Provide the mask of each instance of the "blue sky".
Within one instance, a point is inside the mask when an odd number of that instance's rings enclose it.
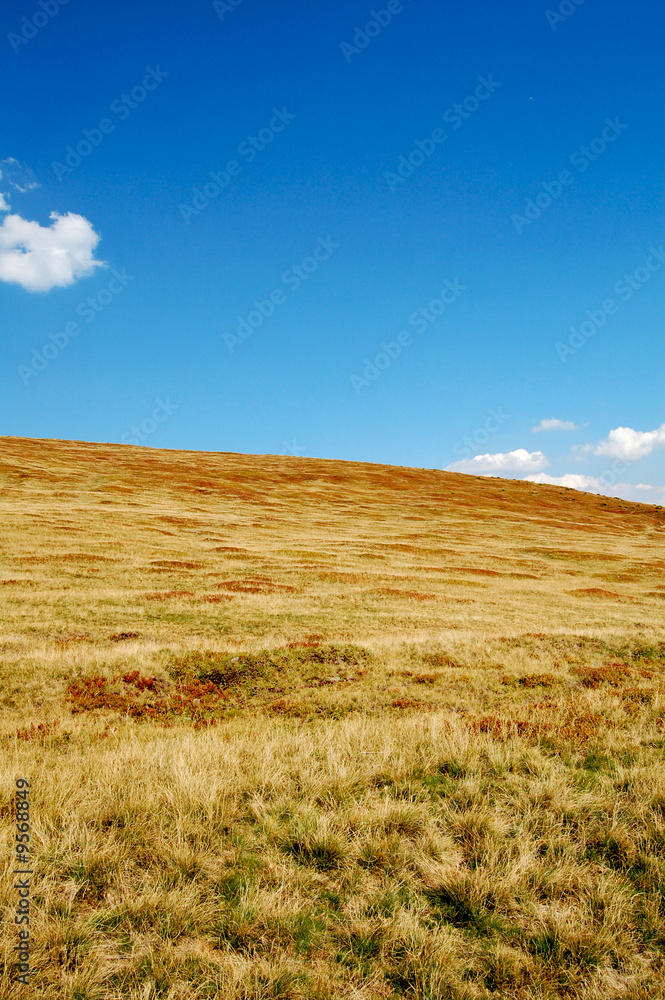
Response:
[[[140,444],[151,447],[304,455],[534,478],[665,504],[665,444],[663,318],[665,271],[662,38],[665,13],[661,0],[646,0],[629,9],[620,0],[492,3],[488,0],[291,3],[250,0],[104,4],[95,0],[7,0],[0,13],[1,73],[6,94],[0,163],[0,308],[2,313],[1,434]]]

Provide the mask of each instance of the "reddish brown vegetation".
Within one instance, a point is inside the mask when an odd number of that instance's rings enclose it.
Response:
[[[33,723],[30,727],[17,729],[15,734],[17,739],[29,741],[37,741],[43,743],[46,738],[53,735],[60,724],[59,720],[54,720],[50,722],[40,723],[36,725]]]
[[[585,688],[596,689],[602,685],[600,684],[606,683],[614,687],[620,687],[630,675],[630,669],[626,664],[618,662],[613,662],[608,664],[597,667],[578,667],[575,672],[580,676],[581,683]]]
[[[408,698],[399,698],[392,701],[390,707],[394,709],[423,709],[432,707],[416,699]]]
[[[203,568],[204,563],[196,562],[192,562],[173,560],[152,560],[150,564],[152,566],[163,568],[184,569],[198,569]]]
[[[441,675],[437,673],[430,673],[416,674],[412,671],[407,670],[405,671],[400,671],[399,676],[411,679],[412,683],[421,684],[433,684],[441,679]]]
[[[189,597],[194,596],[192,592],[186,591],[169,591],[167,592],[161,592],[145,593],[143,596],[147,599],[161,601],[178,598]]]
[[[622,599],[622,595],[599,588],[577,588],[567,592],[570,594],[602,598]]]
[[[601,728],[613,725],[611,721],[591,712],[573,716],[564,722],[554,723],[537,720],[517,720],[496,715],[468,721],[470,726],[476,732],[490,733],[495,739],[508,740],[517,735],[527,738],[555,736],[564,739],[586,741],[596,736]],[[532,708],[550,708],[554,705],[534,705]]]
[[[153,677],[143,677],[137,670],[121,676],[110,679],[99,676],[82,678],[69,684],[67,691],[67,696],[73,714],[85,712],[110,711],[128,715],[134,719],[147,720],[162,720],[175,716],[188,717],[196,721],[203,721],[223,710],[232,696],[212,682],[196,680],[179,684],[176,689],[162,694],[162,685]],[[147,692],[157,696],[149,700],[141,696]]]
[[[302,640],[290,642],[284,648],[288,649],[305,648],[316,646],[325,641],[325,637],[318,634],[312,634],[307,636]]]
[[[377,588],[371,592],[374,593],[391,596],[414,599],[420,601],[433,600],[437,600],[438,595],[421,593],[416,591],[404,591],[392,588]]]
[[[223,581],[217,584],[218,589],[223,589],[238,593],[271,593],[279,591],[295,593],[296,588],[289,585],[276,583],[272,579],[263,577],[251,577],[242,579]]]
[[[556,683],[557,679],[552,673],[543,673],[541,674],[532,674],[523,676],[519,678],[519,683],[522,687],[531,688],[538,686],[550,687]]]
[[[70,643],[85,642],[93,641],[88,635],[79,633],[71,633],[67,634],[62,634],[54,637],[55,644],[66,645]]]
[[[457,573],[467,573],[487,576],[498,577],[505,575],[505,574],[499,571],[488,569],[468,567],[451,566],[450,571]]]

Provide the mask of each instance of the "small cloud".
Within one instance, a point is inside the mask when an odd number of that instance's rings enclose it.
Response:
[[[54,221],[46,228],[34,221],[29,221],[16,214],[6,215],[0,225],[0,280],[21,285],[26,290],[32,292],[47,291],[56,287],[67,287],[80,278],[90,275],[97,267],[106,266],[104,262],[94,259],[94,251],[100,239],[89,221],[82,216],[71,213],[64,215],[52,211],[50,218]]]
[[[446,471],[468,473],[476,475],[490,474],[499,475],[504,472],[535,472],[550,465],[542,451],[529,452],[525,449],[518,449],[507,453],[502,453],[478,455],[471,459],[459,461],[446,467]]]
[[[7,183],[13,188],[21,193],[25,193],[40,186],[33,172],[30,168],[23,165],[13,157],[8,157],[0,161],[0,179],[5,187]]]
[[[40,186],[31,169],[23,165],[13,157],[8,157],[0,161],[0,183],[4,190],[0,191],[0,212],[10,212],[10,205],[7,199],[10,193],[9,188],[25,193]]]
[[[607,438],[600,442],[592,451],[596,455],[631,461],[635,461],[649,455],[656,448],[665,447],[665,423],[655,430],[646,432],[637,431],[629,427],[619,427],[611,430]]]
[[[532,427],[532,432],[553,431],[574,431],[578,429],[578,425],[571,421],[565,421],[555,418],[542,419],[539,425]]]

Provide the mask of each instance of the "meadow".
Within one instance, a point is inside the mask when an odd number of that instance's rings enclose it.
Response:
[[[409,468],[285,457],[164,451],[127,446],[0,438],[0,997],[54,1000],[288,1000],[490,1000],[609,1000],[665,997],[665,509],[550,486]],[[30,986],[12,982],[16,897],[13,874],[15,779],[30,781],[32,868]]]

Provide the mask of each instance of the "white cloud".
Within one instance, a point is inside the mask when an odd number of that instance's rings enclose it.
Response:
[[[606,484],[602,478],[571,473],[556,477],[543,473],[525,477],[526,480],[534,483],[554,485],[634,501],[651,504],[665,504],[665,487],[656,487],[641,483],[636,485],[625,483]]]
[[[555,485],[586,491],[601,492],[606,488],[601,478],[581,474],[569,473],[562,476],[556,477],[551,476],[545,473],[538,473],[540,474],[525,477],[528,481],[536,483]]]
[[[21,193],[25,193],[40,186],[35,177],[33,171],[29,168],[23,165],[13,157],[8,157],[0,161],[0,179],[5,187],[7,183],[13,188]]]
[[[557,430],[564,431],[573,431],[578,429],[578,425],[571,421],[565,421],[555,418],[548,418],[541,420],[540,424],[532,428],[532,432],[551,431]]]
[[[0,192],[0,211],[7,212],[10,210],[10,206],[6,200],[2,192]]]
[[[47,291],[55,287],[67,287],[80,278],[90,275],[96,267],[106,266],[104,262],[94,259],[94,251],[100,239],[89,221],[79,215],[71,213],[63,215],[53,211],[49,217],[54,221],[48,228],[15,214],[6,215],[0,226],[0,280],[11,283],[17,283],[30,292]]]
[[[593,450],[593,454],[631,461],[635,461],[647,456],[656,448],[665,446],[665,423],[655,430],[646,432],[637,431],[628,427],[619,427],[611,430],[607,438],[600,442]]]
[[[446,471],[468,473],[477,475],[490,474],[499,475],[504,472],[535,472],[548,466],[549,462],[541,451],[529,452],[525,449],[517,449],[508,453],[502,453],[478,455],[473,458],[456,462],[446,467]]]

